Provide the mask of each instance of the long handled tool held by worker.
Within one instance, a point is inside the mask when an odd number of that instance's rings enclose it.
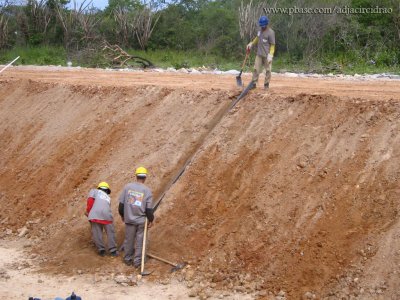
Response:
[[[177,264],[170,261],[162,258],[158,256],[148,253],[147,255],[152,258],[168,264],[174,267],[171,269],[171,273],[181,269],[185,267],[186,265],[186,263],[185,262],[181,263],[177,263]]]
[[[242,65],[242,67],[238,76],[236,76],[237,85],[242,88],[243,84],[241,77],[242,73],[246,63],[247,59],[249,55],[249,52],[246,52],[246,55]]]
[[[153,272],[145,271],[144,268],[146,253],[146,242],[147,236],[148,222],[147,217],[145,221],[144,234],[142,248],[141,268],[141,272],[139,276],[140,279],[142,276],[146,276],[151,274]]]

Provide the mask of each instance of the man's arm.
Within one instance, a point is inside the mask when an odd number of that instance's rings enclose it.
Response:
[[[275,51],[275,44],[272,44],[270,45],[269,54],[273,56]]]
[[[256,37],[255,37],[251,43],[253,44],[251,45],[257,45],[259,40],[258,36]]]
[[[87,200],[87,206],[86,210],[85,215],[88,216],[94,204],[95,199],[93,197],[89,197]]]
[[[247,53],[250,53],[251,49],[253,45],[257,45],[257,44],[259,40],[258,36],[254,38],[253,41],[252,41],[247,45],[246,49]]]
[[[153,198],[151,193],[147,196],[146,201],[146,207],[145,212],[146,216],[150,223],[152,223],[154,220],[154,212],[152,202],[153,202]]]
[[[145,211],[148,220],[149,220],[150,223],[154,221],[154,213],[153,208],[146,208],[146,213]]]
[[[273,31],[271,31],[271,34],[270,34],[268,39],[269,41],[270,46],[269,53],[272,57],[274,56],[275,48],[275,32]]]
[[[124,221],[124,211],[125,195],[125,188],[124,188],[119,197],[119,205],[118,210],[119,214]]]
[[[120,218],[124,218],[124,203],[119,203],[118,211],[120,216],[122,217]]]

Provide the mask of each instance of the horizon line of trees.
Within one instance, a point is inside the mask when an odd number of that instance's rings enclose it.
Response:
[[[331,7],[335,6],[350,7],[391,7],[392,14],[304,14],[292,15],[278,14],[268,16],[277,38],[277,55],[284,53],[293,60],[310,60],[333,56],[346,56],[387,65],[400,65],[400,0],[315,0],[271,0],[267,1],[247,0],[179,0],[172,1],[158,0],[109,0],[108,6],[103,11],[92,6],[92,0],[84,0],[79,5],[69,0],[27,0],[23,3],[13,0],[0,0],[0,50],[20,46],[33,46],[50,45],[63,46],[68,53],[89,48],[96,49],[105,41],[111,44],[117,44],[123,48],[148,50],[153,49],[193,50],[206,54],[210,53],[228,57],[243,57],[244,47],[258,30],[257,22],[265,7]]]

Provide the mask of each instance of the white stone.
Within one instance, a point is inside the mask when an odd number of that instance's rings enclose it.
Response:
[[[224,74],[229,75],[239,75],[240,71],[236,70],[227,70],[229,71],[225,71]]]
[[[24,228],[19,229],[19,233],[18,236],[21,237],[25,236],[27,234],[28,230],[26,227],[22,227]]]

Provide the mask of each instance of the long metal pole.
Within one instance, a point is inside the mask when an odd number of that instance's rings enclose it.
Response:
[[[235,107],[240,100],[246,96],[249,91],[253,88],[253,82],[250,82],[249,84],[235,100],[230,104],[228,108],[224,108],[222,112],[218,113],[214,120],[208,126],[209,130],[203,134],[198,143],[195,150],[192,152],[178,172],[173,179],[164,189],[161,195],[157,200],[153,210],[156,211],[164,198],[166,194],[170,189],[179,179],[185,171],[187,166],[191,163],[197,151],[204,143],[206,139],[223,118],[231,109]]]
[[[13,60],[13,61],[8,64],[1,70],[0,69],[0,73],[1,73],[14,63],[14,62],[20,58],[20,56],[18,56],[18,57]]]

